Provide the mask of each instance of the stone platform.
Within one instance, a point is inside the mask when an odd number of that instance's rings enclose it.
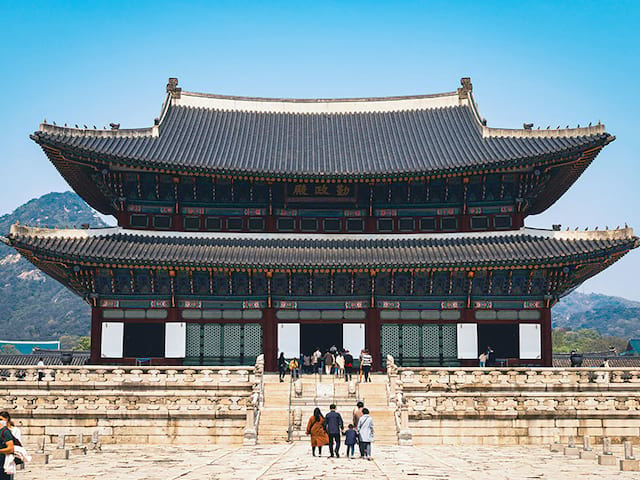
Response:
[[[270,446],[234,447],[212,447],[146,446],[132,445],[122,446],[106,445],[101,452],[94,452],[66,460],[54,460],[48,465],[35,465],[17,473],[16,479],[48,480],[61,477],[67,480],[96,480],[106,478],[113,480],[154,480],[158,479],[203,480],[243,479],[281,480],[366,478],[371,480],[384,479],[409,479],[418,478],[451,480],[489,478],[493,480],[535,478],[596,480],[617,479],[638,479],[637,472],[620,472],[617,466],[599,466],[596,461],[565,457],[541,447],[518,447],[438,446],[429,447],[395,446],[373,446],[374,462],[357,459],[329,459],[325,449],[321,458],[311,456],[307,441]]]

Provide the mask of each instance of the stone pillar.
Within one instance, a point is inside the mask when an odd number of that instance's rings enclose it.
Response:
[[[598,455],[598,465],[616,465],[618,462],[616,458],[612,453],[611,448],[611,442],[609,437],[602,437],[602,454]]]
[[[582,459],[595,459],[596,455],[592,450],[590,442],[590,438],[588,435],[584,435],[583,438],[583,448],[579,453],[579,457]]]
[[[624,441],[624,458],[620,460],[620,471],[640,471],[640,460],[636,459],[633,454],[633,447],[631,441]]]
[[[407,406],[402,406],[400,412],[400,430],[398,434],[398,441],[399,445],[412,445],[412,434],[409,428],[409,414]]]
[[[255,413],[253,407],[249,406],[246,412],[246,423],[244,431],[243,440],[243,445],[247,446],[251,446],[256,445],[257,441],[257,432],[255,426]]]

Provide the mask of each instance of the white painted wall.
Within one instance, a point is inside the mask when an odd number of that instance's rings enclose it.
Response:
[[[457,324],[457,336],[458,358],[461,359],[478,359],[477,336],[477,324],[471,323],[467,323],[465,324]]]
[[[186,323],[182,322],[169,322],[165,324],[165,358],[184,358],[186,354]]]
[[[519,343],[520,359],[541,359],[541,326],[538,324],[519,324]]]
[[[102,322],[101,349],[101,358],[123,358],[124,328],[124,322]]]
[[[362,349],[365,347],[365,324],[357,324],[345,323],[343,326],[343,348],[350,351],[351,354],[357,357]]]
[[[300,323],[278,323],[278,357],[280,352],[284,352],[286,358],[299,358],[300,354]]]

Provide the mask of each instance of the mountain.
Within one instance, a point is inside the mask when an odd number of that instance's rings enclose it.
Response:
[[[577,292],[573,292],[562,299],[552,310],[552,322],[554,328],[558,328],[575,330],[582,329],[593,329],[604,335],[626,338],[640,337],[640,302],[630,300],[618,297],[594,293],[585,294]]]
[[[90,328],[90,308],[83,300],[43,273],[8,246],[0,243],[0,338],[14,340],[57,340],[64,335],[88,335]],[[78,196],[70,191],[62,193],[50,193],[26,203],[11,213],[0,217],[0,235],[5,235],[10,231],[10,226],[17,221],[21,224],[55,227],[79,227],[84,224],[88,224],[92,227],[102,227],[107,226],[94,211]]]

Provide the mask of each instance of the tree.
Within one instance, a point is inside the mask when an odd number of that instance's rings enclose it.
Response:
[[[18,354],[19,355],[20,353],[16,347],[12,344],[4,344],[0,349],[0,353],[4,355],[14,355]]]

